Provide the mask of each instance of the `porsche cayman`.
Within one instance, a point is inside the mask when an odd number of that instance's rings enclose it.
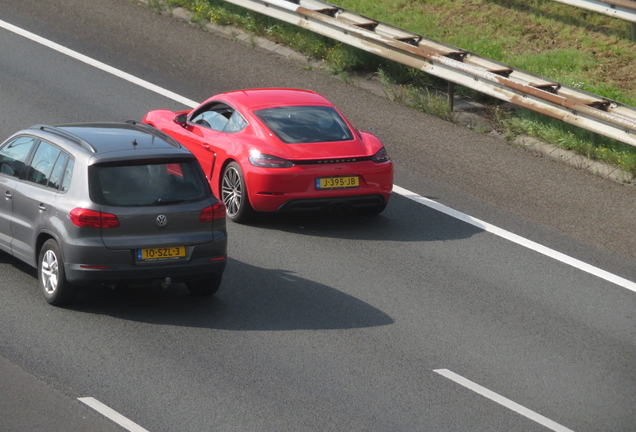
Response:
[[[355,129],[339,110],[327,99],[311,90],[268,88],[232,91],[211,97],[194,109],[174,112],[166,109],[153,110],[146,114],[142,121],[159,129],[178,141],[195,154],[203,168],[214,192],[226,205],[228,218],[239,223],[249,221],[257,212],[314,211],[379,213],[384,210],[390,198],[393,181],[393,164],[382,142],[370,132]]]

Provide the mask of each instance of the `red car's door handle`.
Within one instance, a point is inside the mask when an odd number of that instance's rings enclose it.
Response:
[[[211,145],[203,144],[202,147],[207,150],[210,150],[211,147],[209,146]]]

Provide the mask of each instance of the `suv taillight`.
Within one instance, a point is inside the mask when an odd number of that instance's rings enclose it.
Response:
[[[226,210],[225,206],[222,201],[218,201],[218,202],[211,206],[205,208],[201,210],[199,221],[202,222],[209,222],[217,220],[223,220],[226,216]]]
[[[119,227],[119,221],[116,215],[101,212],[82,208],[76,208],[70,211],[70,219],[72,223],[79,227],[92,228],[115,228]]]

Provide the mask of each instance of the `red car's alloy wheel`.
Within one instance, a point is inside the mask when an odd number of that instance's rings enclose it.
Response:
[[[239,223],[247,221],[254,213],[248,199],[243,176],[240,166],[235,162],[231,162],[225,169],[223,173],[221,185],[221,196],[227,210],[227,216],[232,220]]]

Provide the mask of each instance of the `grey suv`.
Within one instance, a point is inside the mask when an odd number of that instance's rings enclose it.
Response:
[[[160,283],[184,282],[193,295],[212,295],[218,290],[226,264],[227,238],[224,204],[211,193],[208,181],[195,157],[184,147],[165,134],[147,125],[131,121],[124,123],[73,124],[57,126],[37,125],[14,134],[0,145],[0,184],[4,198],[0,200],[0,249],[37,268],[39,280],[45,298],[51,304],[60,305],[73,300],[78,286],[93,284]]]

